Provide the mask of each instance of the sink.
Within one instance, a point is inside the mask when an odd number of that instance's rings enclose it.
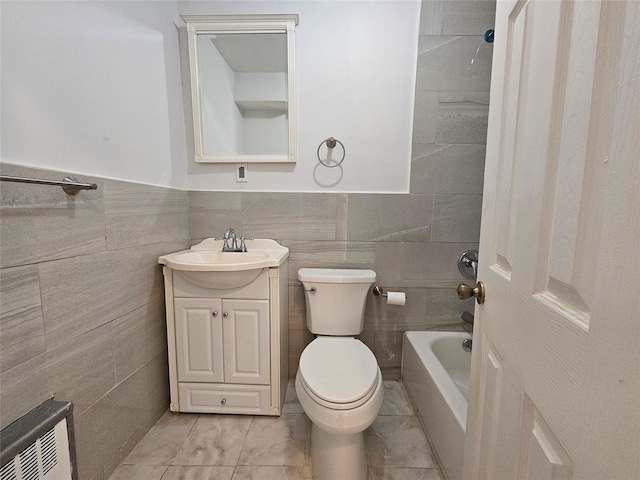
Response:
[[[215,289],[229,289],[242,287],[254,281],[260,274],[264,268],[278,267],[288,258],[289,250],[271,239],[262,239],[246,240],[247,252],[222,252],[223,241],[210,238],[204,240],[190,249],[177,252],[159,257],[159,263],[172,269],[189,282],[199,287]]]
[[[242,270],[244,266],[250,266],[254,268],[253,264],[264,260],[268,257],[266,254],[258,253],[236,252],[194,252],[190,251],[186,253],[180,253],[175,256],[175,262],[185,264],[208,265],[215,265],[217,269],[232,270]]]

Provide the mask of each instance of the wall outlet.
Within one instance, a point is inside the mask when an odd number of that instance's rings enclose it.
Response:
[[[239,183],[246,183],[247,181],[247,164],[245,163],[239,163],[241,164],[236,164],[236,182]]]

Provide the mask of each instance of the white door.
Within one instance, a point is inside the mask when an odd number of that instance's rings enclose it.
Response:
[[[224,299],[223,304],[224,361],[225,383],[255,384],[270,385],[270,361],[269,300],[232,300]]]
[[[489,480],[542,479],[640,479],[640,103],[640,2],[498,0],[497,8],[478,280],[485,282],[486,303],[476,307],[471,390],[465,452],[464,478]]]
[[[176,347],[178,378],[178,382],[224,382],[223,357],[223,333],[222,326],[221,303],[220,299],[196,298],[176,298],[174,302],[176,330]]]

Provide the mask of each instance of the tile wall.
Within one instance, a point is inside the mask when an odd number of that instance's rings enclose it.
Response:
[[[79,475],[82,480],[106,478],[168,407],[168,381],[162,274],[156,259],[164,253],[188,247],[188,194],[176,190],[75,175],[80,181],[95,182],[99,188],[95,191],[84,191],[71,198],[58,187],[1,182],[0,243],[0,417],[2,428],[50,397],[73,402]],[[61,180],[67,173],[32,169],[2,164],[2,174]]]

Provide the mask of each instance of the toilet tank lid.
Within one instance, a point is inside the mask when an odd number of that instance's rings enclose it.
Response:
[[[318,268],[302,268],[298,270],[298,279],[303,282],[332,283],[373,283],[376,279],[376,272],[368,269],[340,269]]]

